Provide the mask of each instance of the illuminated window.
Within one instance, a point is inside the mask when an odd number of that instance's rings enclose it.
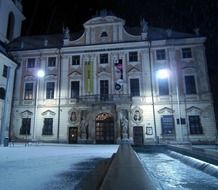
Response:
[[[140,79],[130,79],[130,93],[131,97],[136,96],[140,96],[139,80]]]
[[[22,125],[20,129],[20,135],[30,135],[31,120],[31,118],[22,118]]]
[[[108,54],[100,54],[100,64],[107,64],[108,62]]]
[[[49,57],[48,60],[48,67],[55,67],[56,65],[56,57]]]
[[[195,115],[196,116],[189,116],[189,120],[190,134],[192,135],[199,134],[203,134],[203,131],[200,120],[200,117]]]
[[[44,118],[44,123],[42,131],[43,136],[44,135],[53,135],[53,118]]]
[[[79,81],[72,81],[71,84],[71,98],[78,98],[79,97],[80,83]]]
[[[72,65],[80,65],[80,56],[78,55],[74,55],[76,56],[72,56]]]
[[[55,83],[53,82],[47,82],[46,87],[46,99],[54,99],[54,97]]]
[[[129,52],[129,62],[137,62],[138,60],[138,53],[136,52]]]
[[[182,58],[192,58],[192,55],[191,48],[182,48]]]
[[[156,50],[156,59],[159,60],[165,60],[166,58],[166,56],[165,49],[159,49],[161,50]]]
[[[33,98],[33,83],[25,83],[25,88],[24,99],[27,100],[32,100]]]
[[[27,68],[34,68],[35,66],[35,58],[29,58],[27,61]]]

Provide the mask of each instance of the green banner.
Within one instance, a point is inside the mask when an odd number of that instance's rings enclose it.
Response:
[[[89,62],[85,62],[85,93],[88,94],[93,94],[94,90],[94,85],[93,70],[93,65],[91,61],[87,61]]]

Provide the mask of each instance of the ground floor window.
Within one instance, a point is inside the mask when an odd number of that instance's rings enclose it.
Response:
[[[22,118],[22,125],[20,129],[20,135],[30,135],[30,130],[31,122],[31,118]]]
[[[165,115],[161,117],[161,123],[162,131],[162,135],[167,135],[174,134],[175,125],[174,124],[174,116],[172,115]]]
[[[203,131],[200,120],[200,117],[195,115],[196,116],[189,116],[189,120],[190,134],[203,134]]]
[[[44,123],[42,133],[44,135],[52,135],[53,133],[53,118],[44,118]]]

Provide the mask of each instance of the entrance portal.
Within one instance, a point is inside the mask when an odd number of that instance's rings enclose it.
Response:
[[[97,114],[96,121],[96,143],[99,144],[113,144],[114,142],[114,121],[112,115],[108,113],[102,113],[98,115]]]
[[[72,144],[77,143],[78,131],[77,127],[69,127],[69,144]]]
[[[137,145],[143,145],[143,127],[141,126],[137,126],[133,127],[133,134],[134,144]]]

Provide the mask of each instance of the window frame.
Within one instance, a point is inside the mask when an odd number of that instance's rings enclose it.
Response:
[[[70,95],[71,99],[74,99],[79,98],[80,94],[80,81],[76,80],[72,80],[70,83]],[[73,83],[78,84],[78,86],[74,86],[76,88],[79,88],[77,89],[76,89],[76,93],[72,93],[75,91],[74,89],[73,91]],[[76,95],[73,95],[74,94]]]
[[[108,53],[104,53],[99,55],[100,64],[108,64],[109,62],[109,58]]]
[[[57,61],[56,57],[52,56],[54,57],[48,57],[48,65],[49,69],[51,67],[56,67],[56,59]]]
[[[156,60],[160,61],[165,60],[166,60],[166,49],[157,49],[156,52]]]
[[[158,81],[158,88],[159,96],[169,96],[170,92],[169,85],[169,79],[167,78],[163,78],[165,79],[158,79],[157,83]],[[165,87],[167,87],[167,89],[164,89],[164,87],[160,85],[162,84],[160,83],[161,81],[163,85],[166,80],[165,86],[166,85]],[[163,92],[167,92],[168,93],[163,93]]]
[[[9,66],[5,65],[3,65],[3,71],[2,76],[6,78],[8,77]]]
[[[203,128],[201,124],[201,119],[199,115],[188,115],[189,128],[190,134],[191,135],[203,135]],[[190,118],[194,118],[193,119],[194,122],[191,122]],[[197,124],[197,126],[191,127],[196,124]]]
[[[31,126],[31,118],[22,118],[22,124],[20,129],[20,133],[18,134],[23,135],[32,135],[30,134]]]
[[[53,135],[53,118],[44,118],[42,131],[42,135]]]
[[[32,69],[36,67],[36,58],[28,58],[27,61],[27,67],[28,69]]]
[[[185,47],[187,48],[183,48],[181,49],[182,53],[182,59],[192,59],[193,58],[192,53],[192,49],[189,47]]]
[[[129,52],[129,62],[138,62],[138,52],[136,51],[133,51]]]
[[[186,95],[197,95],[197,86],[196,79],[195,75],[184,75],[185,92]],[[190,81],[185,80],[189,77],[192,77],[193,81],[191,82],[195,82],[191,85]]]
[[[76,66],[80,65],[80,55],[72,55],[71,60],[72,58],[71,64],[72,66]]]
[[[34,92],[34,86],[33,82],[25,82],[24,85],[24,100],[33,100]],[[27,85],[32,85],[32,88],[29,88],[27,91]]]
[[[46,99],[54,99],[55,95],[55,82],[53,81],[49,81],[47,82],[46,83]],[[52,84],[53,84],[53,86],[48,86]]]
[[[129,87],[130,95],[131,97],[135,97],[140,96],[140,82],[139,78],[130,78],[129,81]],[[132,84],[131,81],[132,81],[135,80],[136,81],[137,79],[138,83],[137,86],[138,84],[138,88],[136,88],[136,85],[135,84],[131,85]],[[134,91],[136,90],[132,91],[132,89],[138,89],[138,90]]]

